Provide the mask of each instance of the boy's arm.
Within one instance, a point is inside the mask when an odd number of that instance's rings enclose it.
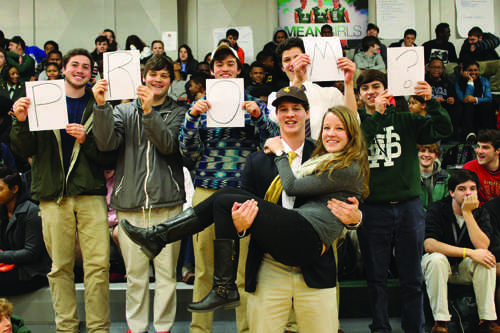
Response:
[[[16,118],[13,123],[10,135],[11,139],[11,147],[13,151],[22,157],[27,158],[37,154],[37,135],[29,130],[28,117],[28,109],[31,102],[29,98],[23,97],[14,102],[13,109]]]
[[[37,138],[35,132],[30,132],[29,128],[28,121],[22,121],[14,120],[10,134],[11,142],[11,150],[23,158],[27,158],[37,154]]]
[[[269,119],[268,114],[268,110],[266,106],[263,102],[252,97],[245,94],[245,101],[252,101],[256,103],[260,111],[259,117],[252,116],[251,118],[259,133],[260,141],[260,146],[263,147],[266,140],[269,138],[279,135],[279,130],[277,126],[274,122]]]
[[[184,122],[179,135],[179,144],[181,153],[183,157],[195,162],[198,160],[204,150],[204,145],[202,141],[200,136],[199,129],[201,118],[201,112],[199,115],[196,111],[198,107],[202,107],[208,109],[207,100],[199,100],[185,115]]]
[[[94,118],[93,133],[98,149],[102,151],[110,151],[118,149],[123,142],[124,130],[124,124],[121,113],[118,106],[113,110],[112,106],[108,103],[101,105],[94,104]]]
[[[375,69],[381,71],[385,70],[385,64],[380,54],[376,54],[375,63],[375,67],[372,69]]]
[[[452,134],[453,130],[452,124],[449,116],[447,112],[435,98],[426,101],[426,107],[429,117],[420,117],[413,115],[412,116],[414,120],[417,133],[416,137],[418,144],[429,144],[448,137]]]
[[[483,51],[492,50],[499,46],[500,44],[500,38],[490,33],[484,33],[483,36],[482,40],[480,40],[474,44],[475,50],[479,51],[479,52]]]
[[[490,84],[488,80],[486,79],[482,80],[480,81],[482,81],[483,89],[483,97],[477,97],[477,103],[493,102],[492,101],[492,97]]]
[[[171,154],[179,152],[179,135],[185,115],[185,108],[176,107],[167,118],[164,122],[159,112],[153,112],[143,115],[143,124],[146,137],[150,140],[160,153],[165,154]]]
[[[376,135],[381,130],[382,124],[386,116],[385,114],[388,108],[395,109],[394,105],[390,104],[390,101],[393,96],[389,93],[388,89],[386,89],[376,97],[375,102],[375,110],[373,114],[366,117],[361,124],[361,128],[366,142],[369,147]]]
[[[344,70],[344,105],[351,110],[357,114],[357,106],[356,99],[354,91],[354,76],[356,68],[356,64],[352,61],[345,57],[343,57],[338,60],[337,64],[338,68]]]

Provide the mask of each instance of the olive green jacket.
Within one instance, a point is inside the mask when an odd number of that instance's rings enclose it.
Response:
[[[116,152],[101,152],[97,149],[92,132],[93,122],[93,106],[95,102],[91,92],[86,92],[92,95],[83,113],[81,124],[84,124],[87,136],[85,141],[82,145],[75,141],[69,169],[65,176],[64,171],[60,130],[38,131],[30,132],[27,120],[23,122],[15,120],[12,127],[11,136],[11,146],[13,151],[25,158],[32,157],[32,171],[31,194],[33,199],[41,201],[60,201],[64,196],[87,195],[106,195],[106,184],[103,169],[111,169],[116,157]]]

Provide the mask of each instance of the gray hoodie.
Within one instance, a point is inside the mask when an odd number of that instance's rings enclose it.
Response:
[[[118,155],[115,176],[116,180],[111,198],[111,207],[119,211],[133,211],[173,206],[185,203],[184,180],[182,166],[182,158],[179,151],[178,138],[181,126],[187,109],[179,105],[167,96],[165,102],[160,106],[153,107],[153,111],[145,115],[139,100],[116,106],[113,111],[111,104],[94,105],[94,125],[93,132],[98,149],[102,151],[109,151],[118,149]]]

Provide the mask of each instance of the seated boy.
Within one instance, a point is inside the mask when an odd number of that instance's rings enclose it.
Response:
[[[252,92],[257,88],[265,85],[266,73],[266,69],[265,71],[264,65],[257,62],[253,62],[250,67],[249,73],[248,74],[249,78],[246,80],[245,89],[247,93],[253,96]]]
[[[362,70],[370,69],[381,70],[385,70],[385,64],[379,52],[380,46],[380,42],[377,37],[371,36],[367,36],[362,39],[362,52],[357,53],[354,57],[354,61],[357,67]]]
[[[480,183],[476,173],[463,169],[452,172],[448,184],[450,196],[435,203],[428,210],[425,223],[425,238],[424,245],[426,253],[422,259],[422,268],[435,324],[431,332],[448,332],[447,323],[451,319],[448,309],[448,300],[447,283],[473,283],[480,321],[479,326],[479,332],[500,332],[500,326],[495,323],[497,317],[495,309],[494,298],[496,271],[496,263],[495,256],[487,249],[490,244],[491,228],[489,215],[485,210],[479,207],[478,190]]]
[[[438,142],[424,145],[417,145],[419,165],[421,178],[420,183],[421,186],[420,195],[424,209],[427,210],[432,203],[441,199],[448,195],[448,188],[447,186],[449,175],[446,170],[441,169],[441,165],[439,157],[443,154]]]

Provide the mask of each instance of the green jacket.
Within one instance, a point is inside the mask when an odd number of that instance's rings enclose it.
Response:
[[[25,326],[24,325],[24,321],[20,317],[13,315],[11,315],[12,333],[31,333],[31,331]]]
[[[84,111],[81,122],[85,127],[87,135],[85,142],[81,145],[75,141],[70,166],[66,176],[64,172],[60,130],[29,132],[28,121],[21,122],[14,120],[11,132],[11,145],[13,151],[25,158],[32,157],[32,171],[31,194],[33,199],[41,201],[60,201],[64,195],[70,196],[81,195],[107,195],[106,182],[103,171],[111,166],[116,157],[116,152],[109,152],[103,153],[98,150],[92,133],[93,119],[93,105],[95,101],[91,92],[87,91],[91,97]]]
[[[370,193],[365,202],[378,203],[398,202],[411,199],[420,195],[420,171],[416,144],[428,144],[436,142],[451,135],[453,130],[450,118],[446,110],[442,108],[439,102],[433,98],[425,103],[429,117],[424,117],[420,115],[407,112],[396,112],[393,104],[387,107],[384,114],[377,112],[369,116],[364,109],[358,109],[362,122],[361,127],[368,146],[370,173],[369,187]]]
[[[22,64],[19,64],[19,58],[20,56],[16,53],[7,50],[7,62],[18,69],[20,75],[20,79],[25,82],[30,80],[31,76],[34,76],[35,72],[35,62],[33,58],[29,55],[25,53],[21,56],[22,58]]]
[[[434,161],[434,170],[431,175],[427,178],[421,177],[420,186],[420,196],[424,208],[427,212],[428,207],[434,202],[439,200],[443,198],[449,194],[448,187],[448,180],[450,176],[446,170],[442,170],[440,164],[439,160]],[[427,182],[431,182],[432,190],[426,184]]]

